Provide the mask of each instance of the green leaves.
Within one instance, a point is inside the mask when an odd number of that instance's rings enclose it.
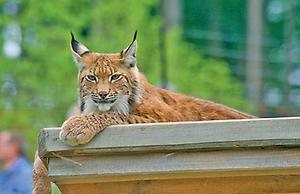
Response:
[[[17,16],[5,16],[0,25],[1,30],[7,23],[16,23],[20,25],[22,30],[22,58],[15,60],[8,59],[0,52],[0,88],[4,85],[4,76],[8,74],[13,75],[17,91],[17,96],[10,97],[0,89],[0,115],[1,121],[0,130],[15,128],[25,134],[32,146],[30,154],[33,157],[38,132],[40,128],[52,126],[60,126],[65,119],[68,109],[77,102],[77,69],[72,60],[70,49],[70,30],[74,33],[77,39],[93,51],[104,52],[119,52],[132,42],[132,34],[137,30],[139,31],[138,44],[137,65],[153,84],[160,83],[159,35],[160,18],[157,14],[159,0],[142,0],[138,2],[133,0],[103,0],[99,1],[71,0],[54,0],[50,1],[28,0],[20,3],[21,10]],[[243,98],[242,86],[231,74],[227,63],[205,58],[190,44],[185,42],[181,37],[180,30],[172,29],[167,32],[167,58],[170,81],[179,91],[187,94],[210,99],[244,110],[247,108]],[[11,110],[5,109],[7,101],[11,101]],[[4,41],[1,36],[0,43]]]
[[[169,74],[171,83],[176,87],[178,91],[197,97],[208,99],[220,103],[245,111],[250,110],[244,98],[243,91],[243,87],[239,80],[235,78],[231,75],[230,69],[228,64],[222,61],[220,61],[203,57],[193,45],[182,40],[180,30],[172,29],[168,34],[167,46],[169,67],[170,71]]]

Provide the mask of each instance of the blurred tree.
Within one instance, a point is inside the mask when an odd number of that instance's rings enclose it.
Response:
[[[246,103],[243,92],[241,83],[237,79],[233,77],[228,64],[222,61],[220,61],[203,57],[195,47],[195,46],[182,40],[180,30],[173,29],[169,33],[167,45],[168,45],[168,58],[170,62],[170,77],[176,88],[180,91],[187,94],[215,101],[245,111],[250,111],[250,107]]]
[[[91,49],[100,52],[118,52],[125,48],[130,42],[134,31],[138,29],[139,33],[138,38],[139,45],[138,54],[138,66],[147,76],[152,83],[156,84],[160,82],[159,45],[159,29],[160,17],[158,13],[159,0],[142,0],[138,3],[133,0],[104,0],[100,1],[70,0],[54,0],[50,1],[29,0],[21,2],[18,16],[3,15],[0,24],[1,30],[6,24],[17,22],[21,25],[22,33],[22,56],[18,59],[9,59],[1,53],[0,64],[0,88],[4,85],[5,76],[9,74],[13,77],[16,89],[14,95],[7,96],[7,90],[1,90],[0,99],[0,112],[1,122],[0,129],[7,129],[11,128],[22,129],[29,139],[32,146],[31,157],[34,152],[39,129],[43,127],[58,126],[64,121],[67,110],[76,100],[76,78],[77,70],[72,61],[69,49],[70,31],[73,31],[77,38]],[[228,64],[215,60],[204,58],[194,47],[182,40],[180,30],[167,30],[167,40],[166,44],[170,81],[178,91],[191,95],[208,98],[246,111],[246,104],[243,98],[242,88],[238,81],[232,77]],[[6,109],[5,104],[9,98],[12,102],[11,108]],[[0,44],[4,41],[2,37]]]

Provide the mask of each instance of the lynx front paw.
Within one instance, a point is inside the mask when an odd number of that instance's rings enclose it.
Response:
[[[85,144],[89,142],[97,133],[95,130],[91,129],[91,125],[82,117],[78,116],[74,116],[69,119],[63,123],[62,128],[60,132],[59,137],[62,141],[72,146],[75,146],[81,144]]]

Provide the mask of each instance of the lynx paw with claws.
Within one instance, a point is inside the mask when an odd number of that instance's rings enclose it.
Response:
[[[93,130],[89,128],[91,127],[88,123],[83,117],[77,116],[75,116],[68,119],[68,120],[63,123],[62,128],[60,132],[59,137],[61,140],[69,145],[74,146],[81,144],[85,144],[89,142],[96,134],[97,133]]]

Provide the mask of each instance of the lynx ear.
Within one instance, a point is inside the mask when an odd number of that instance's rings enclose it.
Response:
[[[137,39],[136,41],[137,35],[137,31],[135,31],[132,43],[125,49],[121,52],[121,55],[124,60],[126,66],[129,67],[134,67],[136,63],[137,44]]]
[[[70,45],[73,57],[76,63],[81,66],[80,62],[81,60],[82,55],[84,55],[86,53],[90,52],[88,48],[87,47],[76,40],[72,32],[71,33],[71,43]]]

